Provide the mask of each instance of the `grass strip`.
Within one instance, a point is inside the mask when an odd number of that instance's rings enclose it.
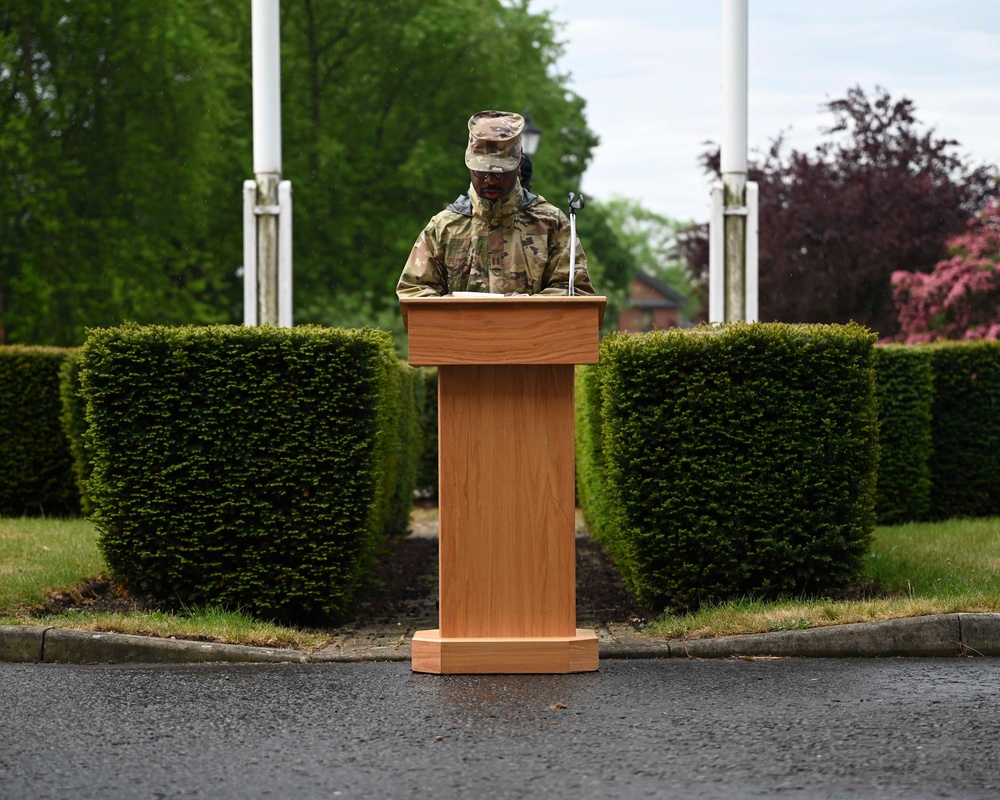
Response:
[[[0,624],[26,624],[106,632],[112,632],[258,646],[308,648],[322,646],[330,641],[329,635],[258,621],[242,611],[213,607],[185,609],[178,614],[153,611],[122,613],[81,611],[73,608],[57,614],[39,614],[49,592],[72,592],[85,580],[107,572],[107,567],[98,549],[96,530],[86,519],[21,518],[0,518]]]
[[[99,574],[107,569],[97,547],[95,530],[92,524],[83,519],[0,517],[0,614],[21,608],[43,606],[47,590],[64,591],[72,589],[84,578]]]
[[[82,611],[71,609],[59,614],[33,618],[31,624],[100,632],[110,632],[231,644],[280,648],[307,649],[322,647],[332,642],[328,634],[259,621],[241,611],[231,611],[216,607],[187,610],[178,614],[156,611],[146,611],[126,613]],[[0,614],[0,624],[16,624],[26,622],[23,618],[6,623]]]
[[[846,600],[801,597],[770,601],[752,598],[701,607],[699,611],[682,615],[666,614],[643,628],[648,636],[667,639],[696,638],[786,630],[957,612],[1000,612],[1000,517],[878,527],[873,547],[866,560],[866,584],[876,588],[871,597]],[[59,614],[39,615],[48,590],[71,591],[87,578],[107,572],[98,550],[94,529],[86,520],[0,518],[0,624],[27,624],[272,647],[315,648],[331,643],[333,631],[294,628],[259,621],[241,611],[216,607],[185,609],[179,613],[152,611],[121,613],[68,610]]]
[[[873,596],[855,600],[836,600],[820,598],[790,598],[767,602],[753,597],[717,604],[707,604],[696,612],[684,614],[665,614],[645,627],[646,634],[667,639],[696,638],[756,633],[959,612],[1000,612],[1000,517],[972,519],[955,519],[937,523],[916,523],[876,528],[875,542],[865,562],[866,582],[873,587]]]

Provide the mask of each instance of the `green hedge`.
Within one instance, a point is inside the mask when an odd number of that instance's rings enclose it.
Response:
[[[577,366],[575,378],[576,484],[577,500],[587,522],[589,531],[593,537],[607,546],[615,562],[625,562],[614,549],[618,544],[615,539],[606,535],[605,521],[608,515],[605,481],[603,433],[601,415],[601,371],[595,367]]]
[[[75,482],[69,446],[61,424],[60,370],[73,349],[51,347],[8,345],[0,347],[0,515],[12,516],[29,515],[63,516],[79,514],[80,502]]]
[[[420,425],[422,432],[422,444],[419,460],[417,480],[417,491],[422,498],[429,500],[436,501],[438,497],[438,387],[437,379],[438,373],[436,367],[424,367],[417,370],[422,391]]]
[[[906,345],[887,345],[875,347],[876,390],[879,406],[881,456],[877,484],[876,511],[879,524],[894,524],[928,519],[931,491],[930,464],[934,386],[931,351],[927,347]]]
[[[385,516],[384,531],[389,536],[403,536],[408,531],[414,494],[417,485],[418,467],[424,442],[422,426],[422,415],[425,396],[425,387],[420,373],[407,365],[401,363],[393,376],[393,395],[400,399],[392,404],[389,431],[390,440],[385,479],[385,492],[388,499]]]
[[[642,602],[658,608],[693,608],[704,602],[751,595],[821,594],[843,586],[856,577],[872,537],[878,448],[873,356],[874,335],[858,326],[735,325],[607,337],[602,343],[599,380],[601,387],[601,433],[608,514],[604,535],[628,585]]]
[[[87,409],[87,440],[94,462],[89,484],[101,549],[114,572],[135,590],[170,606],[212,604],[242,609],[266,619],[312,621],[334,619],[344,610],[370,566],[388,523],[390,450],[398,445],[399,369],[389,334],[372,330],[246,328],[231,326],[173,328],[128,326],[91,331],[80,357],[80,379]]]
[[[92,462],[86,442],[85,435],[86,431],[85,404],[80,390],[79,367],[79,350],[75,349],[65,359],[60,372],[61,416],[63,431],[67,441],[72,459],[75,482],[80,499],[80,512],[85,516],[89,516],[94,509],[87,490],[87,481],[90,475]]]
[[[928,347],[932,355],[935,384],[932,430],[933,452],[930,463],[931,475],[931,518],[938,519],[961,517],[992,516],[1000,514],[1000,341],[970,341],[933,344]]]

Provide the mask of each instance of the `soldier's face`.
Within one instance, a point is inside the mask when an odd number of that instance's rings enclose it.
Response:
[[[470,170],[472,185],[479,197],[490,202],[494,202],[510,193],[518,177],[519,170],[515,169],[509,172],[483,172]]]

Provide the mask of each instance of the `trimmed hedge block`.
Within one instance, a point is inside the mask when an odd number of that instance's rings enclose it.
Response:
[[[438,371],[436,367],[417,367],[422,396],[420,402],[420,424],[423,440],[419,458],[417,481],[417,490],[421,497],[436,501],[439,493],[438,466]]]
[[[88,421],[87,442],[93,461],[89,487],[102,551],[115,574],[134,589],[170,606],[212,604],[243,609],[266,620],[325,621],[342,613],[368,570],[386,525],[391,448],[398,446],[398,363],[388,334],[373,330],[217,326],[176,328],[127,326],[91,331],[80,356],[79,373]]]
[[[424,400],[424,385],[418,370],[401,363],[393,377],[393,396],[398,399],[390,406],[389,434],[391,438],[388,449],[385,477],[385,491],[387,498],[384,527],[387,536],[404,536],[408,531],[414,493],[417,485],[418,465],[424,443],[421,419]]]
[[[875,347],[876,390],[879,406],[881,456],[877,483],[876,506],[878,522],[886,525],[927,519],[930,511],[931,484],[930,467],[934,386],[931,351],[927,347],[907,345],[887,345]]]
[[[607,498],[605,490],[606,478],[604,463],[604,449],[602,419],[601,370],[591,366],[577,366],[575,377],[576,484],[578,505],[582,510],[591,535],[606,546],[616,563],[622,561],[614,549],[618,543],[616,539],[606,535],[606,520],[608,516]]]
[[[1000,515],[1000,341],[974,341],[938,343],[927,346],[932,355],[935,384],[932,439],[933,451],[930,462],[931,478],[931,518],[936,519]]]
[[[602,342],[599,381],[601,385],[601,433],[608,514],[604,536],[627,583],[641,601],[655,608],[687,609],[706,602],[752,595],[822,594],[844,586],[857,576],[872,538],[878,446],[872,334],[859,326],[733,324],[728,326],[610,336]]]
[[[79,367],[79,349],[75,349],[67,357],[62,366],[60,373],[60,390],[62,406],[61,421],[72,459],[75,481],[80,500],[79,512],[88,517],[93,511],[93,505],[90,499],[87,488],[92,462],[85,436],[87,426],[84,401],[80,390]]]
[[[68,348],[9,345],[0,347],[0,515],[12,516],[31,515],[64,516],[79,514],[80,502],[75,482],[69,446],[61,424],[60,371],[65,361],[74,351]]]

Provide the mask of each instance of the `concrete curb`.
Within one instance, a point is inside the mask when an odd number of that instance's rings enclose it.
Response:
[[[279,662],[304,663],[309,659],[305,653],[294,650],[242,646],[111,633],[101,633],[68,629],[18,626],[0,626],[0,662],[34,662],[79,664],[96,663],[149,663],[172,664],[216,662],[271,663]]]
[[[601,641],[600,650],[601,659],[773,657],[895,657],[1000,656],[1000,613],[958,613],[758,634],[680,641],[633,640],[625,642]],[[331,663],[385,661],[410,661],[410,645],[370,647],[332,647],[311,652],[221,644],[130,635],[27,626],[0,626],[0,662],[171,664],[222,662],[233,663]]]
[[[942,657],[962,655],[1000,656],[1000,613],[955,613],[866,623],[835,625],[808,629],[692,640],[602,646],[601,657],[638,658],[684,657],[691,658],[766,657],[858,658],[873,657]]]
[[[242,662],[284,662],[305,663],[306,654],[293,650],[285,650],[107,633],[101,633],[53,628],[45,634],[43,657],[46,662],[69,663],[167,663]]]
[[[45,634],[48,629],[41,627],[15,626],[0,626],[0,662],[34,662],[41,661],[43,657],[43,646]]]
[[[960,620],[961,628],[961,641],[965,654],[984,656],[1000,656],[1000,614],[994,613],[985,613],[979,614],[963,613],[958,615]]]
[[[807,629],[671,643],[672,655],[699,658],[709,658],[734,656],[811,657],[955,656],[962,653],[961,625],[958,613],[945,615],[823,627]]]

